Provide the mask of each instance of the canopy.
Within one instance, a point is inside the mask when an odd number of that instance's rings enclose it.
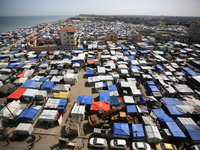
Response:
[[[26,119],[31,119],[32,120],[36,115],[39,110],[32,108],[25,108],[18,118],[19,119],[25,118]]]
[[[54,82],[52,81],[47,81],[42,85],[41,89],[44,90],[51,90],[53,88],[54,84]]]
[[[133,137],[135,139],[144,139],[144,134],[143,125],[141,124],[132,124],[131,127],[132,127]]]
[[[128,114],[133,113],[137,113],[138,111],[136,107],[136,105],[127,105],[126,110],[127,108],[127,113],[130,113]]]
[[[9,90],[14,89],[12,88],[16,88],[14,87],[16,86],[11,83],[8,83],[0,87],[0,97],[4,97],[8,95],[10,93]]]
[[[19,88],[16,90],[11,94],[6,98],[8,99],[19,99],[27,89],[25,88]]]
[[[77,104],[79,102],[81,104],[86,104],[91,105],[91,103],[93,99],[93,97],[91,96],[83,95],[79,95],[76,101]]]
[[[113,126],[113,134],[116,135],[130,136],[130,131],[128,123],[114,123]]]
[[[34,82],[36,81],[34,80],[29,80],[31,79],[27,80],[26,79],[25,83],[24,83],[19,87],[22,88],[27,88]]]
[[[102,102],[109,102],[110,104],[110,96],[109,91],[100,91],[99,94],[101,103]]]

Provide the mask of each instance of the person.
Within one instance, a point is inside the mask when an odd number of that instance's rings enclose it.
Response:
[[[8,137],[7,141],[7,144],[10,144],[10,139]]]
[[[39,135],[39,140],[42,139],[41,135]]]
[[[32,142],[30,146],[31,146],[32,149],[34,146],[34,142]]]
[[[35,141],[35,135],[32,134],[31,137],[32,137],[32,141]]]

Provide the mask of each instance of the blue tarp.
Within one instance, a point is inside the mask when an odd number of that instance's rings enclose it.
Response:
[[[136,105],[127,105],[126,110],[127,108],[127,112],[128,114],[133,113],[137,113],[138,111],[136,107]]]
[[[136,139],[144,139],[144,132],[142,124],[132,124],[131,127],[132,125],[133,138]]]
[[[135,60],[135,57],[133,56],[128,56],[126,57],[130,60]]]
[[[86,77],[90,77],[94,76],[94,71],[92,70],[86,70]]]
[[[54,82],[52,81],[47,81],[42,85],[41,89],[44,90],[51,90],[53,88],[54,84]]]
[[[18,68],[22,68],[26,63],[21,63],[16,67]]]
[[[109,91],[117,91],[117,87],[114,85],[109,85],[108,88]]]
[[[166,122],[167,127],[171,133],[174,138],[186,138],[186,137],[182,131],[174,121],[172,122]]]
[[[140,101],[137,101],[137,104],[145,104],[146,103],[145,100],[144,100],[142,95],[139,96]],[[136,97],[135,98],[136,100]]]
[[[199,128],[199,126],[197,125],[184,125],[190,137],[193,142],[198,142],[199,144],[200,140],[200,130],[194,128]]]
[[[140,54],[148,54],[148,51],[140,51]]]
[[[117,106],[115,105],[119,106],[120,104],[116,96],[110,96],[111,105]]]
[[[101,103],[102,102],[109,102],[110,104],[110,96],[109,91],[100,91],[99,94]]]
[[[150,94],[154,92],[160,92],[158,88],[155,86],[150,85],[147,89],[149,93]]]
[[[155,114],[160,121],[165,123],[168,122],[173,122],[174,120],[165,113],[162,108],[160,109],[152,109]]]
[[[103,83],[103,88],[107,87],[107,83]]]
[[[60,109],[64,109],[65,108],[67,103],[67,99],[65,98],[61,98],[60,100],[57,108]]]
[[[34,80],[29,80],[31,79],[28,80],[19,87],[22,88],[29,88],[30,85],[34,82],[36,81]]]
[[[15,60],[10,60],[10,63],[22,62],[21,61],[20,59],[13,59]]]
[[[48,80],[50,78],[48,77],[41,77],[39,80],[39,82],[44,82]]]
[[[11,54],[15,54],[19,52],[12,51],[8,52]]]
[[[182,69],[191,76],[200,76],[200,73],[198,73],[194,71],[190,68],[189,67],[186,67]]]
[[[38,57],[44,57],[46,55],[44,54],[39,54]]]
[[[30,88],[34,88],[35,89],[39,87],[42,83],[43,82],[34,82],[28,87]]]
[[[76,103],[80,102],[78,103],[83,104],[91,105],[91,103],[93,99],[93,97],[91,96],[83,95],[79,95],[76,101]]]
[[[6,67],[12,69],[15,68],[15,65],[13,64],[10,65]]]
[[[163,67],[159,65],[155,65],[155,69],[158,71],[163,68]]]
[[[37,62],[39,60],[37,59],[29,59],[30,62]]]
[[[89,56],[88,60],[94,60],[94,58],[90,58]]]
[[[136,69],[141,70],[139,66],[132,66],[131,64],[130,69]]]
[[[164,104],[171,106],[178,105],[182,105],[184,104],[180,101],[174,100],[174,98],[162,98],[162,100],[166,103]]]
[[[146,81],[146,87],[151,86],[149,85],[154,85],[156,84],[152,81]]]
[[[25,108],[18,118],[19,119],[23,118],[28,119],[33,119],[36,115],[39,110],[32,108]]]
[[[114,123],[113,126],[113,134],[116,135],[130,136],[130,131],[128,123]]]
[[[175,107],[177,106],[166,106],[172,117],[173,118],[181,117],[183,114]]]

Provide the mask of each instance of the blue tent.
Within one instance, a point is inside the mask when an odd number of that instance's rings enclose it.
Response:
[[[163,67],[159,65],[155,65],[155,69],[158,71],[163,68]]]
[[[20,87],[21,88],[29,88],[29,87],[33,82],[37,82],[34,80],[29,80],[31,79],[27,80],[25,80],[27,81],[23,83]]]
[[[86,70],[86,77],[90,77],[94,76],[94,71],[92,70]]]
[[[139,66],[132,66],[131,64],[130,69],[136,69],[141,70]]]
[[[171,133],[174,139],[175,138],[186,138],[186,137],[182,131],[174,121],[172,122],[166,122],[167,127]]]
[[[60,100],[57,108],[60,109],[64,109],[65,108],[67,103],[67,99],[65,98],[61,98]]]
[[[116,135],[130,136],[130,131],[128,123],[113,123],[113,134]]]
[[[37,59],[29,59],[30,62],[37,62],[39,60]]]
[[[148,51],[140,51],[140,54],[148,54]]]
[[[39,88],[42,83],[43,82],[34,82],[28,87],[30,88],[34,88],[35,89]]]
[[[131,127],[132,125],[133,139],[144,139],[144,132],[142,124],[132,124]]]
[[[150,94],[154,92],[160,92],[160,91],[156,86],[150,85],[147,89],[147,90],[149,93]]]
[[[110,96],[111,105],[115,106],[119,106],[120,104],[116,96]]]
[[[50,78],[48,77],[41,77],[39,80],[39,82],[45,82]]]
[[[173,118],[181,117],[183,114],[175,107],[177,106],[166,106],[168,110],[172,117]]]
[[[41,89],[44,90],[51,90],[53,88],[54,84],[54,82],[52,81],[47,81],[42,85]]]
[[[191,76],[200,76],[200,73],[198,73],[194,71],[190,68],[188,67],[183,68],[184,71]]]
[[[135,57],[133,56],[128,56],[126,57],[130,60],[135,60]]]
[[[138,111],[136,107],[136,105],[127,105],[126,109],[128,114],[136,114]]]
[[[18,118],[19,119],[23,119],[21,118],[26,119],[31,119],[31,120],[35,117],[39,110],[32,108],[25,108]]]
[[[103,102],[109,102],[110,104],[110,96],[109,91],[100,91],[99,93],[100,97],[100,101]]]
[[[93,97],[91,96],[83,95],[79,95],[76,101],[76,103],[80,102],[78,103],[83,104],[91,105],[91,103],[93,99]]]
[[[39,54],[38,57],[44,57],[46,55],[44,54]]]
[[[108,85],[108,90],[111,91],[117,91],[117,87],[114,85]]]
[[[192,141],[198,143],[200,142],[200,137],[199,139],[200,135],[200,131],[199,129],[198,131],[199,127],[198,125],[188,125],[184,124],[184,126],[186,129]]]
[[[162,108],[160,109],[152,109],[155,114],[160,121],[164,123],[169,122],[173,122],[174,120],[165,113]]]
[[[11,51],[10,50],[9,54],[15,54],[19,52]]]
[[[16,67],[18,68],[22,68],[26,63],[21,63]]]
[[[78,50],[83,50],[83,45],[81,44],[78,45]]]
[[[172,106],[177,105],[182,105],[184,104],[180,101],[178,101],[173,98],[162,98],[162,99],[166,105]]]
[[[15,64],[10,64],[12,65],[10,65],[6,67],[12,69],[15,68]]]

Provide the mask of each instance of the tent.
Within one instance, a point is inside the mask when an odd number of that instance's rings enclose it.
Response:
[[[87,70],[86,73],[86,77],[93,77],[94,75],[94,71],[92,70]]]
[[[181,117],[183,114],[175,107],[177,106],[166,106],[169,112],[173,119],[174,118]]]
[[[144,138],[144,134],[143,125],[141,124],[133,124],[131,125],[133,134],[133,139],[138,139],[143,140]]]
[[[62,91],[65,92],[69,92],[70,90],[70,84],[55,84],[53,88],[53,91],[56,92]]]
[[[175,122],[174,121],[172,122],[166,122],[167,127],[171,133],[174,139],[175,138],[186,138],[186,136],[184,134]]]
[[[72,107],[71,116],[73,118],[80,118],[82,122],[85,118],[85,106],[83,105],[77,105],[77,103],[75,103],[73,109]]]
[[[30,85],[34,82],[36,81],[34,80],[29,80],[31,79],[27,80],[26,79],[25,83],[24,83],[19,87],[22,88],[29,88]]]
[[[94,58],[88,58],[88,64],[94,64]]]
[[[153,125],[147,125],[146,127],[145,125],[145,130],[146,134],[147,142],[152,143],[158,143],[162,141],[162,138],[160,133],[157,127]]]
[[[93,97],[91,96],[83,95],[79,95],[76,101],[76,103],[80,102],[78,103],[83,104],[91,105],[91,103],[93,99]]]
[[[130,131],[128,123],[113,123],[113,133],[114,137],[120,137],[129,138],[130,134]]]
[[[182,105],[184,104],[180,101],[177,100],[179,99],[169,98],[162,98],[162,100],[163,100],[165,105],[171,106],[178,105]]]
[[[113,106],[119,106],[120,104],[117,97],[115,96],[110,96],[110,104]]]
[[[17,87],[11,83],[8,83],[0,87],[0,97],[6,97],[7,95],[13,93],[11,92],[15,92],[12,90],[16,90]]]
[[[33,123],[35,121],[37,114],[38,116],[39,109],[31,108],[25,108],[18,118],[17,118],[20,122],[24,122]],[[41,109],[41,106],[40,107]]]
[[[27,89],[25,88],[19,88],[16,90],[11,94],[6,98],[8,99],[19,99]]]
[[[127,114],[132,115],[137,115],[138,111],[136,107],[136,105],[127,105],[126,110],[127,110]]]
[[[162,108],[160,109],[152,109],[155,114],[160,121],[164,123],[169,122],[173,122],[174,120],[165,113]]]
[[[41,89],[44,90],[51,90],[53,88],[54,84],[54,82],[52,81],[47,81],[42,85]]]
[[[34,100],[36,95],[38,92],[38,90],[36,89],[27,89],[23,94],[23,98],[28,101]]]
[[[40,122],[46,122],[53,123],[53,122],[58,120],[60,118],[57,117],[58,113],[58,110],[47,110],[45,108],[39,117],[38,120]]]
[[[100,91],[99,94],[101,103],[102,102],[109,102],[110,104],[110,96],[109,91]]]
[[[91,102],[90,114],[92,114],[90,115],[98,113],[99,110],[102,110],[106,112],[106,111],[110,110],[110,106],[108,102]]]
[[[32,125],[33,124],[27,123],[21,123],[16,127],[15,131],[20,135],[31,135],[34,129]]]
[[[42,84],[42,82],[33,82],[29,87],[29,88],[38,89],[39,89]]]

